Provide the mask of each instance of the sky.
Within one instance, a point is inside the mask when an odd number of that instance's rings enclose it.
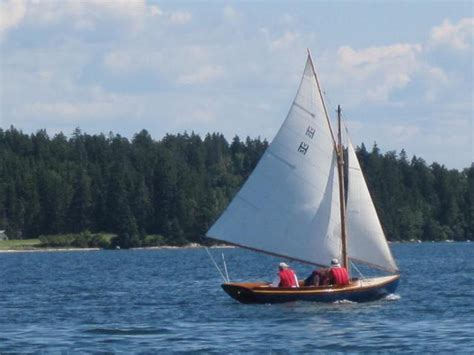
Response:
[[[409,156],[420,156],[429,164],[435,161],[449,168],[462,169],[472,165],[474,154],[474,128],[473,51],[474,13],[472,1],[240,1],[68,0],[0,0],[0,128],[7,129],[12,125],[28,134],[44,128],[52,136],[60,132],[70,136],[76,127],[90,134],[113,132],[131,138],[142,129],[147,129],[154,139],[160,139],[167,133],[193,132],[203,135],[209,132],[221,132],[230,140],[236,135],[272,139],[283,121],[294,98],[305,64],[307,47],[311,50],[330,114],[334,118],[337,105],[341,105],[353,142],[358,145],[363,141],[369,150],[375,141],[382,152],[405,150]]]

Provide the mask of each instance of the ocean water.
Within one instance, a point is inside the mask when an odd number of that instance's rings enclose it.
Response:
[[[221,279],[204,249],[144,250],[70,252],[0,253],[0,353],[146,353],[189,352],[218,353],[226,352],[303,353],[336,351],[343,352],[474,352],[474,243],[424,243],[419,244],[392,244],[391,248],[402,272],[401,282],[396,293],[386,299],[369,303],[320,304],[299,302],[274,305],[244,305],[232,300],[220,287]],[[239,249],[211,249],[212,254],[220,264],[224,253],[231,280],[273,280],[279,259]],[[306,266],[291,263],[302,278],[310,269]]]

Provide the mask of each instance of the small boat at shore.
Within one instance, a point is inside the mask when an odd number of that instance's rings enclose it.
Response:
[[[299,88],[285,121],[250,176],[224,212],[207,233],[207,237],[251,250],[321,267],[328,267],[332,259],[338,258],[352,275],[352,265],[362,264],[390,274],[368,278],[363,276],[351,277],[348,285],[304,286],[304,281],[299,281],[299,287],[289,288],[275,287],[267,282],[226,282],[221,286],[231,297],[243,303],[276,303],[298,301],[329,302],[344,301],[361,302],[377,300],[394,292],[397,287],[400,277],[396,263],[391,253],[354,149],[346,130],[342,129],[341,110],[338,106],[338,133],[334,135],[327,109],[309,50],[308,57]]]

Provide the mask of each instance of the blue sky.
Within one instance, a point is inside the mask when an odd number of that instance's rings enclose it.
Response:
[[[2,129],[12,125],[28,133],[45,127],[51,135],[61,131],[70,135],[76,126],[89,133],[112,132],[131,137],[145,127],[156,140],[168,133],[192,131],[202,134],[215,131],[224,133],[229,140],[235,135],[272,139],[285,117],[296,92],[306,58],[306,47],[311,49],[332,116],[340,103],[355,145],[363,142],[370,148],[375,140],[382,151],[405,149],[409,155],[421,156],[429,163],[436,161],[450,168],[461,169],[470,165],[474,157],[473,139],[473,3],[469,1],[371,1],[211,2],[104,0],[37,1],[0,0],[0,116]]]

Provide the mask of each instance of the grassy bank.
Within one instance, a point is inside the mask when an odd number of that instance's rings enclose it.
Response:
[[[168,245],[163,237],[158,235],[148,235],[134,241],[134,244],[125,244],[122,237],[108,233],[91,233],[87,231],[82,233],[72,234],[62,234],[41,236],[37,239],[13,240],[0,241],[0,250],[31,250],[54,249],[76,249],[89,248],[114,249],[119,246],[127,248],[132,247],[158,247]]]
[[[0,243],[0,250],[24,250],[35,249],[40,247],[41,243],[39,239],[26,239],[24,240],[1,240]]]
[[[116,236],[113,234],[99,234],[81,233],[79,234],[66,234],[42,236],[36,239],[20,239],[4,240],[0,241],[0,250],[37,250],[53,248],[110,248],[112,239]]]

